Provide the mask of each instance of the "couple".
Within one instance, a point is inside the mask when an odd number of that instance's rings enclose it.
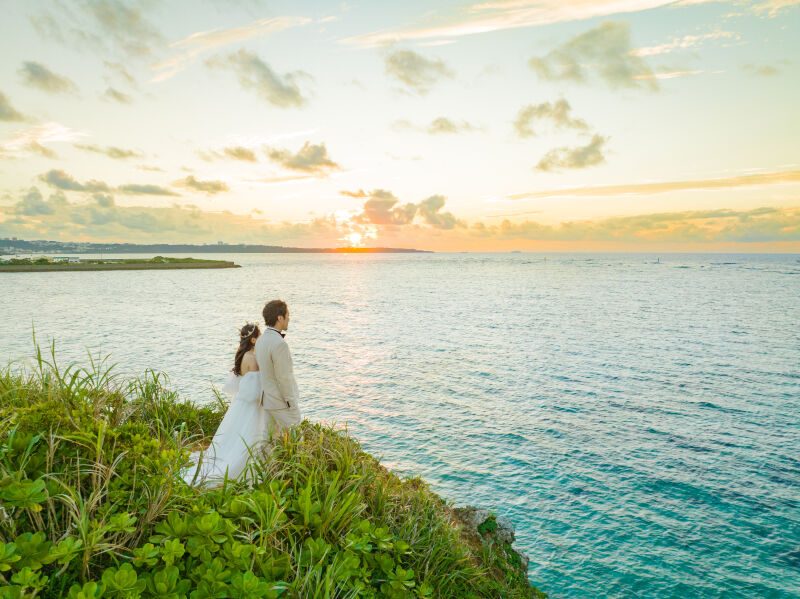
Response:
[[[286,303],[280,300],[272,300],[265,305],[262,313],[266,326],[263,335],[256,324],[246,324],[240,331],[240,343],[235,355],[233,370],[222,390],[234,395],[230,405],[208,448],[191,454],[191,464],[182,474],[188,484],[219,484],[226,478],[235,479],[244,471],[251,453],[256,454],[258,444],[269,439],[276,433],[282,433],[302,421],[298,403],[298,391],[294,376],[292,360],[288,345],[283,338],[289,324],[289,311]]]

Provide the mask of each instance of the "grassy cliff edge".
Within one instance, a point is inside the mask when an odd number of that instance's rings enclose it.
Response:
[[[105,360],[90,361],[90,367],[61,367],[38,351],[34,369],[0,369],[0,598],[222,598],[453,597],[544,598],[544,594],[530,585],[519,555],[497,535],[494,516],[469,531],[453,506],[429,490],[420,478],[402,479],[385,468],[343,430],[305,422],[297,430],[255,451],[246,481],[228,481],[218,489],[197,489],[184,483],[179,474],[191,450],[208,443],[227,408],[221,399],[216,406],[199,406],[178,397],[163,374],[150,371],[135,380],[116,378]]]

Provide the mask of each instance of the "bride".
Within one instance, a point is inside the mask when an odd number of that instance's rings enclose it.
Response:
[[[240,331],[240,343],[234,359],[234,366],[222,390],[233,395],[230,405],[209,446],[205,451],[197,451],[190,454],[191,463],[183,472],[183,478],[188,484],[205,485],[220,485],[225,478],[236,479],[244,471],[251,453],[255,454],[259,443],[268,439],[270,414],[260,406],[262,388],[254,351],[255,344],[260,334],[259,326],[247,323]]]

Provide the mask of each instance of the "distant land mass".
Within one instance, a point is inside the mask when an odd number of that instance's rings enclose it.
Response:
[[[0,254],[29,253],[55,253],[78,254],[103,253],[154,253],[158,254],[169,253],[434,253],[430,251],[404,248],[367,247],[315,248],[291,247],[268,245],[215,243],[217,244],[147,244],[74,242],[39,240],[22,240],[14,238],[0,238]]]

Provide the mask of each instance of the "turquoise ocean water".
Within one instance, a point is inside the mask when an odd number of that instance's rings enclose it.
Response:
[[[457,503],[490,507],[516,522],[519,548],[531,555],[530,579],[553,597],[800,598],[800,257],[794,255],[474,254],[368,255],[265,254],[232,256],[245,268],[228,270],[0,274],[0,361],[32,355],[31,324],[42,342],[54,337],[61,361],[86,360],[86,348],[110,354],[121,372],[140,373],[147,367],[167,371],[173,386],[195,401],[209,401],[211,383],[221,385],[231,364],[239,325],[258,319],[264,301],[278,296],[290,304],[291,322],[288,336],[306,418],[346,423],[365,448],[400,473],[423,475],[437,492]]]

